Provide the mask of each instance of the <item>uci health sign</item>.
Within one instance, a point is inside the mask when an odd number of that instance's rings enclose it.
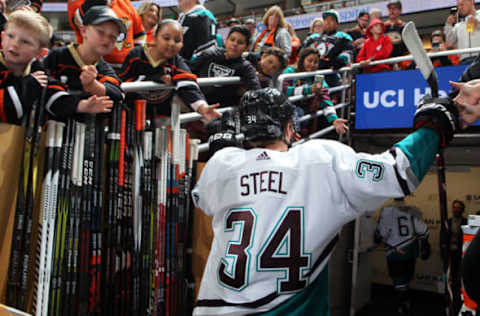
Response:
[[[399,71],[357,75],[356,88],[356,112],[355,125],[356,129],[384,129],[407,128],[412,127],[413,116],[416,109],[416,105],[423,95],[430,93],[430,89],[421,74],[419,70],[409,70],[405,71]],[[439,79],[439,92],[440,96],[446,96],[451,89],[448,80],[457,81],[467,66],[450,66],[437,68],[436,69]]]

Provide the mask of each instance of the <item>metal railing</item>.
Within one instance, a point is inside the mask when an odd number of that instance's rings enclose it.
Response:
[[[360,68],[360,63],[355,63],[337,70],[321,70],[313,72],[304,72],[288,74],[281,74],[278,78],[275,86],[282,91],[284,81],[289,80],[302,79],[319,75],[340,74],[344,84],[336,87],[329,88],[329,93],[338,92],[342,91],[341,102],[335,106],[335,110],[341,109],[340,117],[349,119],[351,112],[345,110],[351,105],[345,101],[351,100],[352,93],[351,84],[353,76],[353,70]],[[169,89],[174,89],[176,87],[149,81],[139,82],[122,83],[121,87],[126,92],[130,92],[151,91]],[[216,86],[238,84],[242,83],[240,77],[217,77],[213,78],[200,78],[197,80],[199,87]],[[475,48],[459,49],[428,53],[427,55],[432,58],[457,54],[480,53],[480,47]],[[370,62],[369,66],[384,64],[392,64],[404,61],[414,60],[411,55],[408,55]],[[199,120],[203,117],[198,112],[180,114],[180,123],[186,123]],[[334,130],[334,126],[330,126],[310,135],[295,144],[299,144],[311,139],[320,137]],[[297,120],[300,122],[304,122],[325,114],[325,110],[320,110],[316,112],[304,115]],[[292,96],[288,99],[293,103],[314,97],[314,93],[309,95]],[[202,144],[198,147],[200,151],[208,150],[208,144]],[[232,110],[232,107],[218,109],[221,113]],[[348,142],[351,143],[350,134],[347,132]]]

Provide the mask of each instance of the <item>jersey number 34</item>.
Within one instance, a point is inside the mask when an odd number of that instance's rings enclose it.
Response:
[[[309,270],[311,262],[311,253],[304,253],[304,231],[303,208],[295,207],[286,209],[281,218],[273,229],[255,257],[256,263],[255,265],[257,272],[283,272],[284,276],[277,279],[277,294],[292,292],[302,289],[308,285],[308,279],[305,275]],[[240,237],[236,240],[230,240],[227,246],[225,256],[220,260],[217,277],[220,284],[232,290],[241,291],[248,285],[252,255],[250,251],[253,246],[256,224],[256,212],[252,209],[233,209],[226,215],[225,232],[232,232]]]

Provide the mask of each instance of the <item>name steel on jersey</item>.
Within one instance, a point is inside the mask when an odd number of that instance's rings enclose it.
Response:
[[[256,172],[240,176],[240,185],[242,188],[241,193],[240,191],[241,196],[247,196],[251,194],[255,195],[260,193],[267,192],[271,192],[285,195],[288,193],[284,188],[284,177],[283,172],[270,170],[266,170],[262,171]]]

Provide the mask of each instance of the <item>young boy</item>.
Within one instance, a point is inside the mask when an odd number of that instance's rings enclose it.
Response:
[[[270,47],[263,51],[261,55],[256,53],[250,52],[245,58],[256,68],[257,72],[257,76],[261,84],[262,88],[272,87],[276,77],[287,67],[287,57],[285,52],[281,48],[277,47]]]
[[[261,87],[256,74],[255,68],[246,60],[241,56],[248,48],[250,40],[250,31],[246,26],[234,25],[230,30],[225,42],[225,49],[221,48],[210,49],[202,53],[192,61],[191,66],[192,72],[199,77],[228,77],[239,76],[243,84],[247,90],[259,89]],[[209,103],[220,103],[222,107],[231,106],[237,106],[244,89],[238,86],[226,86],[202,88],[202,90],[206,96]]]
[[[92,106],[99,105],[103,107],[109,106],[98,101],[84,102],[77,107],[77,103],[73,102],[73,97],[67,94],[64,88],[49,81],[43,67],[38,59],[49,42],[49,30],[48,23],[44,17],[32,11],[19,10],[11,14],[2,34],[2,50],[0,56],[0,122],[21,125],[27,117],[33,103],[39,99],[43,88],[48,85],[45,103],[46,110],[55,117],[61,117],[79,111],[89,111]]]
[[[108,6],[94,6],[87,11],[84,17],[84,25],[81,29],[83,40],[82,44],[73,44],[53,50],[44,60],[44,64],[54,78],[58,80],[63,84],[67,86],[68,90],[80,92],[84,95],[76,96],[77,100],[86,99],[90,102],[101,100],[108,101],[110,105],[100,112],[109,112],[113,102],[117,102],[123,99],[123,94],[120,88],[120,82],[111,66],[104,61],[102,57],[110,53],[114,47],[118,36],[126,32],[126,28],[122,22]]]

